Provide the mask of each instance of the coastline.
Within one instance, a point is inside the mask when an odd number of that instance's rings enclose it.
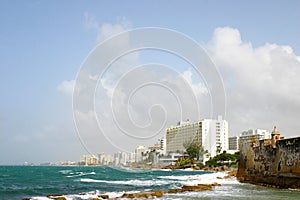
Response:
[[[193,184],[184,185],[178,188],[174,188],[162,190],[156,190],[134,191],[128,191],[118,192],[117,194],[107,193],[97,193],[92,195],[88,193],[83,193],[79,195],[87,196],[90,196],[93,200],[108,199],[150,199],[163,197],[164,195],[177,194],[189,192],[196,192],[213,191],[215,187],[217,187],[221,186],[221,184],[216,182],[208,184],[197,184],[193,185]],[[49,194],[45,196],[50,199],[61,200],[67,200],[68,195],[58,194]],[[227,171],[227,176],[221,177],[217,177],[217,179],[226,179],[235,176],[237,170]],[[33,198],[22,198],[22,200],[36,200]]]
[[[190,170],[189,168],[176,170],[166,169],[156,169],[151,170],[147,169],[134,169],[126,167],[89,166],[91,167],[18,167],[2,168],[2,179],[7,181],[2,185],[6,188],[0,196],[4,199],[21,200],[47,200],[56,199],[60,200],[89,199],[102,199],[106,198],[113,199],[129,198],[142,199],[150,198],[169,199],[188,199],[193,198],[197,199],[208,198],[214,199],[218,198],[222,199],[243,198],[247,198],[249,195],[259,197],[254,199],[262,199],[266,198],[270,195],[274,197],[278,194],[284,194],[294,199],[298,199],[294,196],[300,195],[298,191],[294,190],[265,189],[262,187],[238,182],[234,175],[234,171],[228,171],[224,172],[216,171]],[[15,174],[19,174],[25,177],[32,176],[31,180],[24,181],[19,178],[17,182],[13,180],[9,181],[9,177],[15,177]],[[263,195],[260,191],[264,191]],[[72,188],[67,187],[72,185]]]

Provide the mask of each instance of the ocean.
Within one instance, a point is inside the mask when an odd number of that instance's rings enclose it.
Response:
[[[211,172],[203,171],[179,170],[135,169],[120,167],[96,166],[94,167],[82,166],[0,166],[0,199],[10,200],[28,198],[46,200],[48,194],[63,194],[68,199],[80,200],[81,199],[91,199],[100,194],[106,193],[111,197],[117,197],[123,194],[124,191],[141,191],[153,189],[160,190],[174,188],[178,188],[184,185],[191,185],[205,183],[219,183],[222,185],[214,187],[213,191],[195,192],[189,192],[174,194],[165,194],[161,199],[257,199],[286,199],[300,199],[300,191],[289,189],[274,189],[250,184],[240,183],[234,177],[227,179],[220,179],[227,174],[223,172]]]

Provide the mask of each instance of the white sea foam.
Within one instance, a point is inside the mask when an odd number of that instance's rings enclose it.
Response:
[[[106,183],[110,184],[125,185],[142,186],[162,185],[165,185],[170,184],[170,181],[158,180],[134,180],[120,181],[116,181],[100,180],[87,178],[83,178],[79,180],[82,182],[93,182]]]
[[[120,166],[109,166],[109,168],[116,170],[127,172],[136,173],[142,173],[151,171],[152,169],[136,168],[132,168]]]
[[[95,199],[93,198],[98,199],[100,194],[108,195],[110,199],[112,199],[121,198],[122,196],[125,192],[111,192],[101,193],[98,191],[93,191],[91,192],[90,192],[82,194],[76,194],[66,195],[62,196],[64,197],[68,200],[72,200],[77,199],[86,200]],[[138,191],[130,191],[133,193],[140,192]],[[48,198],[44,199],[40,199],[42,200],[49,200],[49,198]],[[39,198],[35,200],[40,200]],[[127,193],[129,193],[128,191]]]
[[[71,175],[65,176],[69,178],[73,177],[77,177],[89,175],[94,175],[97,173],[93,172],[86,173],[82,172],[76,172],[76,174],[75,175]]]
[[[177,169],[180,171],[194,171],[194,169],[192,168],[187,168],[183,169]]]
[[[161,176],[157,178],[167,180],[172,180],[176,181],[176,180],[183,185],[187,185],[206,184],[211,184],[215,183],[224,184],[233,184],[240,183],[235,179],[237,178],[232,178],[224,179],[225,175],[226,176],[228,175],[224,172],[218,172],[214,173],[205,174],[193,175],[175,176]]]
[[[60,170],[59,172],[63,174],[69,174],[73,171],[71,170]]]
[[[49,200],[49,198],[45,197],[32,197],[31,200]]]
[[[213,173],[199,174],[194,175],[172,176],[161,176],[157,179],[149,180],[114,180],[116,181],[94,179],[88,178],[83,178],[75,180],[76,181],[95,183],[103,183],[121,185],[143,186],[164,185],[172,184],[173,186],[178,185],[190,185],[219,183],[219,184],[223,185],[215,188],[214,192],[209,191],[205,191],[200,193],[196,192],[191,192],[176,194],[167,194],[163,197],[172,199],[176,198],[197,197],[195,198],[204,197],[219,197],[223,195],[228,196],[232,195],[231,192],[236,186],[233,185],[240,184],[235,177],[227,178],[226,179],[223,177],[228,175],[224,172],[217,172]],[[64,195],[67,200],[79,199],[86,200],[95,198],[99,198],[99,194],[105,194],[109,196],[109,198],[114,199],[122,197],[125,191],[119,191],[102,193],[97,190],[80,194],[76,194]],[[35,200],[50,200],[46,197],[37,197],[31,199]],[[140,191],[126,191],[126,193],[135,193]],[[93,174],[96,172],[92,172],[88,173],[85,173],[85,175],[89,174]],[[235,197],[241,196],[241,194],[236,194]]]
[[[153,168],[153,169],[150,170],[154,171],[172,171],[172,169],[158,169]]]
[[[238,184],[239,182],[234,177],[225,179],[224,178],[227,174],[224,172],[216,172],[218,173],[203,174],[195,175],[173,176],[161,176],[157,178],[159,179],[149,180],[117,180],[113,181],[107,180],[103,180],[87,178],[82,178],[78,181],[84,182],[97,183],[103,183],[121,185],[145,186],[162,185],[175,184],[177,183],[183,185],[188,185],[207,184],[211,184],[215,183],[224,184]]]

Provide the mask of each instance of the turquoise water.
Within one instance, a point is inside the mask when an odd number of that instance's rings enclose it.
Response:
[[[111,197],[120,195],[124,191],[141,191],[151,189],[157,190],[180,187],[187,184],[212,183],[217,182],[223,186],[215,187],[213,191],[197,192],[164,195],[162,199],[258,199],[300,199],[300,191],[285,189],[272,189],[249,184],[243,184],[238,182],[235,178],[225,179],[217,178],[226,175],[225,173],[217,173],[197,171],[186,171],[178,170],[172,171],[144,169],[136,169],[113,167],[72,167],[64,166],[56,167],[52,166],[48,167],[38,166],[0,166],[0,199],[21,199],[27,197],[35,199],[47,199],[45,195],[52,194],[64,194],[67,199],[86,199],[95,195],[105,193],[109,194]]]

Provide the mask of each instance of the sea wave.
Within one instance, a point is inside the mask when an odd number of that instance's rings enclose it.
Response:
[[[124,172],[135,173],[144,173],[149,172],[153,169],[138,168],[134,168],[119,166],[108,166],[109,169],[110,167],[110,169]]]
[[[60,170],[59,172],[63,174],[68,174],[72,173],[72,170]]]
[[[83,182],[91,182],[106,183],[110,184],[125,185],[142,186],[162,185],[167,185],[172,183],[170,181],[158,180],[135,180],[117,181],[101,180],[86,178],[81,178],[80,181]]]
[[[122,185],[143,186],[166,185],[176,184],[183,185],[187,185],[208,184],[218,183],[221,184],[238,184],[239,182],[234,177],[232,178],[224,178],[227,174],[224,172],[217,172],[217,173],[194,175],[174,176],[176,175],[170,176],[160,176],[156,178],[158,179],[148,180],[139,180],[135,179],[129,180],[113,180],[115,181],[87,178],[83,178],[79,179],[80,182],[101,183],[113,184]]]
[[[157,177],[160,179],[167,180],[174,180],[184,185],[188,185],[205,184],[211,184],[215,183],[224,184],[233,184],[240,183],[235,179],[237,178],[228,178],[226,179],[223,177],[227,176],[226,172],[217,172],[215,173],[204,174],[194,175],[188,175],[178,176],[174,175],[170,176],[161,176]]]
[[[93,172],[87,172],[89,173],[81,172],[76,172],[75,175],[71,175],[65,176],[68,178],[77,177],[89,175],[94,175],[97,173]]]

